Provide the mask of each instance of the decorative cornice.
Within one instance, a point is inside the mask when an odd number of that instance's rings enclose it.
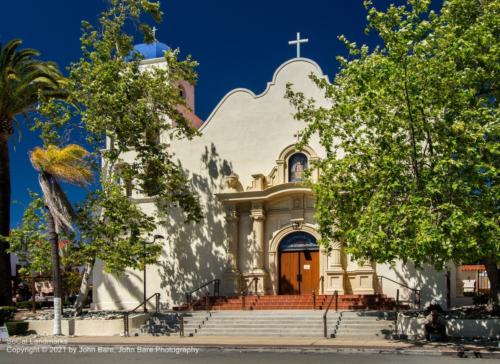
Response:
[[[301,183],[290,182],[292,183],[286,183],[271,187],[261,191],[251,191],[228,193],[222,193],[216,194],[217,198],[223,203],[250,202],[263,202],[278,197],[282,197],[286,195],[296,194],[301,193],[299,194],[313,195],[312,190]]]

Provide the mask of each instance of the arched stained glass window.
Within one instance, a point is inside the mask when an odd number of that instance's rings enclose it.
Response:
[[[310,234],[305,232],[295,232],[286,236],[281,242],[279,246],[279,252],[288,251],[315,251],[319,250],[319,246],[317,244],[316,238]]]
[[[295,153],[289,158],[288,165],[288,178],[289,182],[301,182],[304,178],[304,173],[308,166],[308,160],[306,155],[302,153]]]

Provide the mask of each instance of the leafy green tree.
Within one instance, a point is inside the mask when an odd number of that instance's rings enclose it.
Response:
[[[44,199],[34,192],[29,191],[30,201],[23,214],[22,223],[17,227],[11,230],[11,233],[8,239],[10,246],[9,252],[16,255],[21,266],[19,273],[22,278],[28,281],[35,279],[40,276],[45,277],[49,275],[52,270],[52,260],[47,258],[51,253],[51,246],[47,238],[47,230],[45,221],[47,219]],[[70,290],[75,291],[73,281],[80,278],[80,273],[73,271],[82,264],[83,253],[77,244],[71,244],[75,237],[63,235],[59,237],[59,248],[61,261],[63,284],[63,296],[67,296]]]
[[[29,191],[31,201],[24,211],[22,221],[19,227],[12,229],[8,239],[10,246],[9,252],[16,254],[21,265],[19,273],[25,276],[31,276],[35,273],[46,273],[51,271],[51,261],[46,258],[50,255],[50,246],[46,243],[46,227],[44,221],[44,201],[39,195],[33,192]]]
[[[37,125],[41,128],[44,137],[54,143],[58,138],[60,127],[68,128],[72,121],[70,117],[76,113],[80,116],[80,129],[85,130],[86,141],[90,147],[96,173],[100,175],[101,188],[90,196],[80,212],[87,219],[79,219],[83,240],[81,246],[86,258],[86,269],[76,307],[80,310],[88,291],[88,278],[96,258],[102,259],[107,271],[118,273],[129,267],[140,268],[144,262],[144,243],[155,228],[155,216],[148,216],[137,207],[118,185],[117,174],[123,180],[133,183],[132,188],[156,200],[158,215],[166,215],[171,207],[177,207],[184,211],[187,221],[198,221],[203,217],[198,197],[193,191],[190,179],[175,160],[168,146],[171,138],[191,138],[199,134],[182,112],[187,106],[179,91],[179,81],[196,82],[195,62],[188,57],[184,61],[179,60],[179,50],[172,50],[165,53],[166,67],[144,67],[140,64],[141,56],[133,52],[133,36],[127,33],[131,24],[141,31],[146,42],[154,42],[152,30],[144,21],[148,16],[158,23],[162,17],[159,2],[143,0],[110,0],[108,8],[100,15],[97,27],[83,21],[82,57],[70,67],[70,88],[71,102],[65,106],[50,99],[43,106]],[[159,243],[147,245],[147,263],[156,263],[161,250]],[[123,163],[124,155],[134,155],[128,164]]]
[[[84,275],[75,306],[78,315],[81,311],[88,295],[89,280],[96,259],[101,259],[106,272],[114,274],[121,274],[126,268],[143,269],[146,264],[156,264],[162,248],[162,241],[154,240],[150,234],[156,229],[155,216],[148,216],[135,204],[131,203],[121,186],[113,179],[103,182],[102,189],[92,192],[79,209],[77,222],[80,230],[82,255],[85,260],[85,268]]]
[[[37,105],[40,96],[64,97],[68,94],[65,91],[66,82],[54,63],[42,61],[36,59],[39,55],[38,51],[31,49],[18,50],[22,40],[14,39],[0,46],[0,305],[8,305],[11,301],[11,271],[10,257],[7,252],[9,247],[5,237],[9,236],[10,224],[10,205],[11,201],[10,170],[8,146],[8,138],[14,131],[16,117],[27,114]]]
[[[391,5],[385,10],[377,10],[370,1],[364,1],[368,11],[368,30],[375,31],[384,44],[374,49],[350,43],[341,36],[349,51],[349,58],[338,57],[341,67],[332,84],[317,78],[313,78],[330,101],[330,106],[322,106],[289,88],[287,95],[297,109],[296,118],[307,122],[304,143],[316,132],[326,150],[326,158],[318,163],[321,173],[318,183],[313,186],[317,201],[317,217],[325,244],[332,239],[343,241],[349,252],[359,259],[372,259],[378,262],[413,261],[418,267],[427,262],[442,270],[450,260],[456,263],[479,262],[486,266],[491,284],[491,302],[498,304],[500,297],[500,276],[499,179],[499,124],[498,119],[500,2],[493,0],[450,0],[445,2],[439,14],[429,11],[429,0],[409,0],[402,6]]]
[[[126,33],[126,26],[130,20],[139,24],[138,28],[142,30],[146,41],[153,42],[151,29],[141,19],[148,14],[156,21],[161,21],[160,2],[139,0],[111,0],[109,9],[102,13],[99,19],[99,31],[88,22],[83,23],[84,32],[82,38],[83,57],[71,67],[70,79],[74,82],[73,97],[79,101],[82,112],[82,122],[88,132],[88,141],[95,146],[95,152],[105,160],[103,179],[112,173],[125,152],[134,152],[135,160],[127,166],[127,173],[134,178],[137,190],[156,197],[161,211],[172,204],[180,205],[189,220],[201,219],[201,211],[197,198],[190,189],[190,180],[175,161],[168,147],[169,138],[192,138],[197,132],[183,114],[181,106],[186,106],[184,98],[179,94],[179,81],[196,82],[195,68],[197,64],[188,57],[183,61],[178,60],[179,50],[165,52],[166,67],[140,67],[140,55],[133,52],[133,37]],[[101,152],[107,137],[106,150]]]

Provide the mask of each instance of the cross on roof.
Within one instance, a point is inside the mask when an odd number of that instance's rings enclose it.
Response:
[[[309,39],[300,39],[300,32],[297,32],[297,36],[296,40],[290,41],[287,43],[290,45],[296,45],[297,49],[297,58],[300,58],[300,49],[301,43],[308,43],[309,41]]]

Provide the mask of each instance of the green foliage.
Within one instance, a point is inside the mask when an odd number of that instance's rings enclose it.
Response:
[[[382,46],[371,50],[366,46],[359,47],[342,37],[349,51],[349,58],[339,57],[341,68],[332,85],[322,79],[314,78],[332,104],[324,108],[289,87],[287,96],[297,109],[296,118],[308,122],[303,144],[316,132],[326,150],[326,158],[318,163],[322,175],[315,186],[317,216],[324,244],[332,240],[343,241],[349,252],[359,259],[372,259],[378,262],[413,261],[419,266],[428,262],[441,270],[450,259],[456,262],[481,261],[500,261],[499,189],[498,185],[499,143],[498,101],[499,97],[499,56],[500,2],[491,0],[452,0],[445,2],[439,15],[428,10],[429,1],[409,0],[405,6],[390,5],[386,11],[379,11],[367,0],[369,30],[377,33],[383,42]]]
[[[16,307],[10,306],[0,306],[0,325],[12,319],[14,316],[17,310]]]
[[[29,326],[29,323],[25,321],[10,321],[5,324],[7,328],[9,335],[22,335],[26,334]]]
[[[8,240],[10,244],[10,252],[16,254],[21,265],[19,272],[20,274],[29,276],[33,272],[50,272],[51,266],[51,262],[48,258],[50,255],[50,246],[47,242],[46,237],[46,229],[44,221],[45,207],[43,199],[36,193],[28,191],[31,200],[24,212],[21,226],[12,230]]]
[[[22,43],[20,39],[14,39],[2,45],[0,43],[0,133],[13,133],[13,121],[17,116],[31,112],[38,103],[40,96],[59,98],[65,98],[67,94],[66,88],[67,84],[67,80],[63,77],[57,67],[55,63],[38,60],[39,52],[31,48],[18,50]]]
[[[51,254],[51,247],[47,239],[47,232],[45,222],[46,211],[45,206],[44,199],[34,192],[29,191],[29,195],[31,200],[24,212],[21,225],[17,228],[11,230],[11,234],[8,238],[10,245],[9,251],[17,256],[21,265],[19,271],[20,275],[29,280],[33,274],[49,275],[52,269],[52,261],[48,258]],[[79,246],[72,243],[75,237],[71,236],[60,235],[58,240],[70,242],[60,248],[61,264],[63,271],[63,275],[67,276],[70,272],[72,268],[81,265],[85,257]]]
[[[103,188],[92,195],[79,210],[78,214],[83,243],[81,247],[86,257],[102,259],[106,272],[119,273],[128,267],[142,269],[144,263],[149,264],[156,263],[161,251],[162,242],[158,240],[152,243],[153,239],[150,234],[155,228],[155,218],[146,215],[136,205],[132,204],[119,185],[110,180],[103,183]]]
[[[104,178],[108,178],[124,153],[133,151],[136,159],[128,165],[125,172],[134,179],[135,187],[145,194],[154,195],[157,199],[159,208],[165,213],[168,206],[178,205],[186,212],[187,220],[200,220],[202,215],[198,199],[190,189],[190,181],[183,172],[181,166],[174,162],[172,153],[168,149],[168,138],[191,138],[198,134],[181,112],[186,103],[179,91],[179,81],[196,82],[195,68],[197,64],[188,57],[183,61],[179,61],[179,50],[168,51],[165,55],[167,67],[140,67],[140,55],[132,54],[133,37],[125,32],[129,19],[138,23],[146,41],[153,41],[151,29],[142,21],[144,16],[149,15],[156,21],[162,20],[158,2],[131,0],[111,1],[110,7],[99,17],[99,31],[87,21],[83,23],[82,47],[83,57],[71,66],[70,78],[74,82],[73,97],[82,105],[82,122],[89,133],[87,139],[95,148],[96,153],[103,157],[106,162]],[[100,155],[106,136],[108,140],[106,150]]]
[[[168,148],[169,138],[192,138],[198,134],[181,111],[187,107],[178,87],[180,80],[194,84],[197,78],[195,70],[197,63],[188,56],[184,61],[179,60],[179,49],[166,52],[165,56],[168,66],[144,68],[140,66],[140,54],[132,54],[134,37],[126,31],[131,25],[140,30],[146,42],[154,41],[151,27],[145,23],[148,17],[157,22],[161,21],[162,15],[159,2],[143,0],[111,0],[95,26],[89,22],[82,22],[83,33],[81,39],[82,57],[69,68],[70,73],[68,82],[69,96],[64,103],[46,97],[40,106],[34,129],[40,129],[45,146],[64,144],[67,136],[61,137],[60,132],[63,127],[68,133],[82,130],[90,148],[95,172],[101,175],[101,186],[99,190],[91,192],[79,212],[78,223],[82,242],[76,247],[81,261],[92,263],[97,258],[102,259],[108,272],[120,272],[129,267],[140,268],[145,263],[156,263],[161,250],[161,241],[146,245],[146,259],[144,259],[144,243],[151,240],[151,232],[156,229],[155,216],[147,216],[123,193],[115,178],[119,169],[119,177],[134,184],[134,189],[155,198],[160,216],[168,213],[168,207],[177,206],[184,210],[187,221],[198,221],[203,217],[198,197],[192,190],[191,182]],[[123,156],[131,151],[136,158],[129,164],[122,163]]]

